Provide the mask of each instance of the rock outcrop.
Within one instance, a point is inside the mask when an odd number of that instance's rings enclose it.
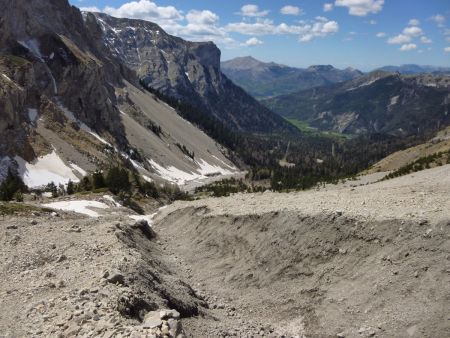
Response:
[[[256,132],[275,133],[284,131],[293,134],[297,133],[294,127],[260,104],[243,90],[232,83],[220,70],[220,50],[211,42],[202,43],[198,42],[191,42],[169,35],[160,27],[153,23],[140,20],[124,19],[115,18],[102,13],[87,13],[85,17],[95,16],[102,27],[105,44],[110,48],[111,54],[123,61],[126,65],[135,70],[146,86],[179,100],[214,116],[232,128],[247,132]]]

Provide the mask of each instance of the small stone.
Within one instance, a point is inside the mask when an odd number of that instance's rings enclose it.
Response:
[[[345,338],[345,334],[342,332],[340,333],[338,333],[337,336],[339,338]]]
[[[33,220],[29,223],[32,225],[36,225],[39,223],[35,220]]]
[[[122,285],[125,283],[125,279],[123,275],[121,273],[117,272],[115,273],[114,273],[108,278],[107,279],[108,282],[111,283],[115,284],[118,283]]]
[[[56,261],[58,263],[63,261],[67,259],[67,257],[63,254],[59,256]]]
[[[175,319],[179,319],[180,318],[180,314],[178,311],[174,310],[164,310],[160,311],[160,319],[161,319],[165,320],[171,318]]]
[[[163,323],[161,319],[160,318],[160,312],[158,311],[151,311],[145,315],[143,322],[143,328],[148,328],[152,329],[161,327],[161,326]]]
[[[172,337],[176,337],[180,332],[180,326],[177,320],[171,318],[171,319],[168,320],[169,332]]]
[[[8,229],[15,229],[13,230],[18,229],[17,225],[9,225],[5,228]]]

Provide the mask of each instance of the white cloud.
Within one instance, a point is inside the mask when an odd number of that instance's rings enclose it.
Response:
[[[405,44],[400,47],[400,50],[403,51],[411,51],[417,49],[417,45],[413,43],[408,43],[410,44]]]
[[[431,44],[432,42],[433,41],[429,38],[425,36],[422,36],[420,40],[422,43],[427,44]]]
[[[249,39],[244,43],[241,45],[248,46],[254,46],[263,44],[263,41],[260,40],[255,37],[253,37]]]
[[[335,6],[340,7],[348,7],[350,15],[361,16],[365,16],[371,13],[379,13],[382,9],[384,4],[384,0],[335,0]]]
[[[411,19],[408,24],[411,26],[418,26],[420,25],[420,21],[417,19]]]
[[[403,34],[412,37],[417,37],[423,35],[423,31],[420,27],[414,26],[410,26],[412,27],[407,27],[403,30]]]
[[[280,13],[286,15],[298,15],[302,13],[303,11],[302,9],[296,6],[286,5],[288,6],[285,6],[280,9]]]
[[[186,20],[191,24],[212,25],[216,24],[219,20],[219,17],[214,13],[208,10],[199,11],[195,10],[190,10],[186,16]]]
[[[339,30],[339,24],[335,21],[331,21],[322,17],[317,17],[314,21],[308,22],[302,22],[297,25],[289,25],[282,23],[277,25],[272,22],[274,21],[267,19],[260,19],[253,23],[243,22],[231,23],[226,26],[226,31],[238,33],[245,35],[263,36],[264,35],[284,35],[288,34],[293,35],[298,35],[301,42],[307,42],[312,40],[317,37],[325,37],[334,34]]]
[[[448,53],[450,53],[450,47],[446,47],[445,49],[444,47],[444,51]]]
[[[412,40],[411,36],[402,34],[399,34],[399,35],[389,38],[387,41],[388,44],[402,44],[410,42]]]
[[[333,3],[325,3],[323,6],[323,10],[324,12],[328,12],[332,11],[334,7]]]
[[[370,19],[369,24],[374,25],[378,24],[377,23],[377,21],[375,20],[371,20]]]
[[[241,11],[237,13],[239,14],[246,17],[263,17],[268,15],[270,11],[266,10],[260,11],[258,5],[250,4],[248,4],[241,7]]]
[[[81,12],[82,11],[91,12],[99,12],[101,11],[98,7],[94,6],[89,6],[87,7],[80,7]]]
[[[444,16],[440,14],[438,14],[431,17],[430,20],[434,21],[439,27],[444,27],[445,22],[446,20]]]
[[[382,38],[386,37],[386,33],[382,32],[380,32],[376,34],[376,37],[381,38]]]
[[[157,6],[154,2],[147,0],[140,0],[126,3],[118,8],[108,6],[104,8],[103,12],[115,17],[124,18],[130,18],[141,19],[154,22],[163,26],[167,25],[171,25],[183,19],[182,13],[172,6],[163,7]]]

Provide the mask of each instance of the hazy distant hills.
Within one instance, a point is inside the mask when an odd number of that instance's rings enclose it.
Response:
[[[226,61],[221,63],[222,72],[230,78],[235,83],[243,88],[254,97],[259,98],[266,98],[321,86],[347,81],[358,77],[362,75],[360,71],[350,68],[342,70],[337,69],[330,65],[322,65],[312,66],[306,69],[295,68],[271,62],[269,63],[262,62],[252,57],[241,57]]]
[[[403,74],[428,74],[426,73],[435,74],[450,74],[450,67],[441,67],[425,65],[406,64],[399,66],[385,66],[378,69],[379,70],[389,72],[397,72]]]
[[[311,89],[276,97],[262,101],[266,106],[286,118],[298,120],[320,130],[351,134],[366,134],[377,133],[404,136],[435,131],[450,124],[450,76],[425,74],[419,75],[405,75],[376,71],[350,81],[329,86]]]

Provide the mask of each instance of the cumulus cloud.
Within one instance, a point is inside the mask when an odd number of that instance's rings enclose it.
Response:
[[[403,30],[403,34],[409,36],[413,37],[417,37],[423,35],[423,31],[420,27],[414,26],[410,26],[412,27],[407,27]]]
[[[323,10],[324,12],[328,12],[332,11],[334,7],[333,3],[325,3],[323,6]]]
[[[381,38],[382,38],[386,37],[386,33],[382,32],[380,32],[376,34],[376,37]]]
[[[440,14],[438,14],[431,17],[430,20],[434,21],[439,27],[444,27],[445,23],[446,20],[444,16]]]
[[[412,40],[411,36],[406,35],[402,34],[399,34],[399,35],[389,38],[387,41],[388,44],[402,44],[410,42]]]
[[[237,13],[239,14],[246,17],[263,17],[268,15],[270,11],[266,10],[260,10],[258,6],[259,5],[252,4],[249,4],[242,6],[240,12]]]
[[[420,39],[421,42],[425,44],[431,44],[432,42],[433,41],[429,38],[425,36],[422,36]]]
[[[450,53],[450,47],[445,47],[444,50],[445,52]]]
[[[423,37],[424,33],[422,29],[420,27],[416,26],[410,26],[403,29],[402,33],[396,36],[389,38],[387,41],[388,44],[399,44],[404,45],[410,43],[414,38]],[[402,48],[404,47],[403,45]]]
[[[288,6],[285,6],[280,9],[280,13],[286,15],[299,15],[302,13],[302,9],[296,6],[286,5]]]
[[[104,8],[103,12],[116,17],[123,18],[121,17],[140,19],[155,22],[163,26],[173,24],[183,19],[182,13],[173,6],[159,6],[149,0],[140,0],[126,3],[117,8],[108,6]]]
[[[298,35],[301,42],[307,42],[312,40],[317,37],[325,37],[339,31],[339,24],[335,21],[331,21],[322,17],[317,17],[314,21],[308,22],[303,22],[297,25],[289,25],[282,23],[277,25],[270,19],[258,20],[256,22],[252,23],[245,22],[231,23],[226,26],[227,31],[238,33],[245,35],[254,35],[258,36],[267,35],[283,35],[285,34]]]
[[[194,24],[201,24],[212,25],[216,24],[219,20],[219,17],[214,13],[208,10],[199,11],[195,10],[190,10],[186,16],[186,19],[189,23]]]
[[[417,19],[411,19],[408,24],[411,26],[418,26],[420,25],[420,21]]]
[[[366,16],[371,13],[375,14],[382,10],[384,4],[384,0],[335,0],[335,6],[340,7],[348,7],[350,15],[359,16]]]
[[[405,44],[400,47],[400,50],[403,51],[411,51],[417,49],[417,45],[413,43],[408,43],[410,44]]]
[[[253,37],[249,39],[244,43],[241,45],[248,46],[254,46],[263,44],[263,41],[260,40],[255,37]]]

